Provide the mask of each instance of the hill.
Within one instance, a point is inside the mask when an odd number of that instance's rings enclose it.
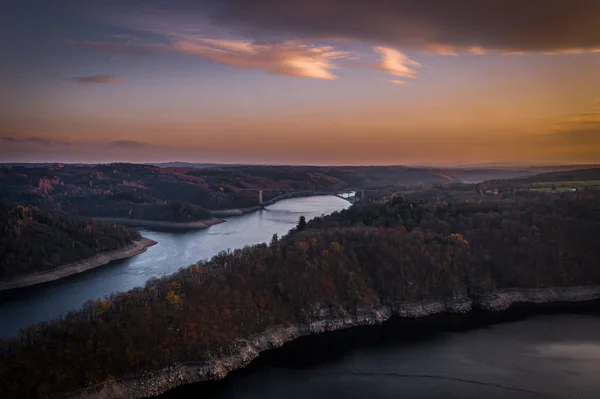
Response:
[[[139,233],[124,227],[70,215],[60,212],[40,210],[36,207],[15,206],[0,203],[0,272],[0,280],[17,277],[32,273],[45,272],[53,270],[67,264],[89,258],[104,252],[117,250],[132,244],[136,240],[140,239]]]
[[[127,397],[147,396],[176,385],[204,378],[218,378],[232,368],[241,367],[251,359],[250,337],[264,347],[281,344],[304,324],[308,332],[327,325],[346,326],[373,322],[385,312],[397,314],[428,314],[454,306],[467,312],[474,302],[499,310],[511,305],[510,292],[523,299],[530,288],[550,288],[550,298],[565,298],[566,287],[600,284],[600,270],[597,265],[600,230],[600,191],[590,190],[589,195],[581,198],[558,198],[540,193],[503,203],[481,202],[412,201],[392,196],[384,203],[355,207],[304,223],[279,240],[275,235],[270,243],[222,253],[207,262],[200,262],[166,278],[150,280],[144,287],[91,303],[62,319],[24,329],[20,340],[6,343],[0,350],[0,392],[5,397],[38,397],[84,387],[110,379],[128,384]],[[590,298],[581,288],[582,293],[568,298]],[[175,367],[187,363],[190,369]],[[278,326],[282,335],[273,332]]]
[[[432,170],[401,167],[312,167],[280,166],[233,166],[225,168],[166,168],[149,165],[129,164],[111,164],[107,165],[58,165],[39,167],[14,166],[0,168],[0,201],[38,206],[45,209],[59,210],[87,217],[122,218],[186,223],[210,218],[210,210],[232,209],[252,207],[259,204],[257,189],[270,189],[263,194],[265,201],[292,190],[337,190],[345,188],[390,184],[402,186],[450,182],[453,177],[442,175]]]

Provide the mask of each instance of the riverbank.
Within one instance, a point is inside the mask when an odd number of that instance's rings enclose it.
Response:
[[[223,210],[211,210],[210,213],[213,216],[217,218],[224,217],[239,216],[256,211],[260,210],[261,208],[259,205],[245,208],[238,208]]]
[[[362,309],[353,314],[339,312],[331,314],[324,310],[319,318],[309,323],[301,324],[297,323],[275,326],[261,333],[233,343],[227,355],[204,362],[190,362],[170,367],[159,371],[142,373],[117,380],[108,381],[64,395],[65,398],[98,399],[109,398],[140,398],[156,396],[179,386],[205,381],[221,379],[234,370],[242,369],[248,365],[263,352],[279,347],[298,338],[357,327],[380,325],[394,317],[404,319],[417,319],[429,316],[448,314],[466,315],[474,311],[486,313],[501,313],[517,304],[522,304],[548,306],[552,304],[577,303],[586,303],[600,299],[600,285],[586,287],[565,287],[538,289],[524,289],[504,290],[479,298],[471,298],[467,297],[407,304],[394,304],[373,308]]]
[[[209,211],[212,216],[217,217],[222,217],[239,216],[256,211],[260,210],[267,206],[272,205],[280,201],[288,199],[299,198],[311,197],[326,196],[337,196],[331,193],[315,191],[308,192],[294,192],[286,194],[280,196],[275,199],[264,201],[262,205],[258,205],[250,207],[242,208],[238,208],[222,210],[213,210]]]
[[[55,268],[51,270],[29,274],[0,281],[0,291],[26,287],[53,281],[84,272],[107,264],[113,261],[131,257],[146,251],[148,247],[155,245],[156,241],[143,237],[124,247],[113,251],[103,252],[92,257]]]
[[[214,217],[197,221],[185,222],[177,222],[159,221],[138,219],[122,218],[98,217],[93,219],[107,222],[111,222],[127,226],[134,227],[182,230],[202,229],[225,222],[224,220]]]

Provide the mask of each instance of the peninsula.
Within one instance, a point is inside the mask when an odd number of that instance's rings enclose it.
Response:
[[[0,204],[0,223],[4,228],[0,233],[0,291],[24,287],[52,281],[105,265],[112,261],[127,258],[146,251],[147,247],[154,245],[155,241],[140,236],[138,232],[118,225],[70,215],[60,212],[39,210],[39,208],[16,205]]]
[[[508,181],[498,184],[499,194],[486,197],[476,185],[446,187],[448,198],[469,198],[453,201],[428,200],[431,191],[411,192],[412,199],[404,198],[401,192],[392,193],[376,203],[357,206],[306,222],[302,218],[295,229],[281,238],[274,236],[272,242],[221,253],[206,262],[199,262],[171,276],[151,280],[143,287],[90,303],[62,319],[25,328],[19,341],[6,340],[0,350],[0,391],[6,397],[44,397],[57,394],[67,397],[88,398],[114,397],[131,398],[154,396],[178,385],[225,376],[229,371],[243,367],[261,352],[302,336],[357,326],[381,323],[392,317],[421,317],[445,312],[466,313],[474,309],[502,311],[517,303],[587,302],[600,298],[597,239],[600,235],[600,192],[594,185],[583,186],[576,192],[540,191]]]

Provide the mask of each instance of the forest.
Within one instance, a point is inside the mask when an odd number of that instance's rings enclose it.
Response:
[[[308,221],[301,219],[296,227],[283,237],[274,236],[270,242],[219,254],[210,260],[192,265],[171,276],[151,280],[143,287],[87,303],[83,308],[60,319],[23,328],[19,339],[5,340],[0,345],[0,397],[34,398],[67,391],[112,378],[116,378],[187,361],[201,361],[227,352],[234,341],[282,323],[309,321],[371,307],[459,296],[478,297],[506,287],[543,287],[600,284],[600,269],[597,264],[600,245],[600,191],[591,188],[577,196],[566,198],[548,195],[516,196],[500,201],[439,201],[411,199],[392,193],[380,203],[366,204]]]
[[[252,207],[258,205],[258,189],[266,189],[262,198],[266,201],[295,190],[332,191],[347,189],[385,187],[404,188],[428,186],[437,191],[446,190],[446,186],[466,180],[503,177],[528,176],[535,173],[531,170],[511,169],[442,169],[395,166],[261,166],[257,165],[217,166],[204,168],[184,167],[162,167],[151,165],[116,163],[92,165],[73,164],[61,165],[0,165],[0,201],[62,211],[88,217],[123,218],[176,222],[190,222],[210,218],[210,210],[219,210]],[[576,173],[572,171],[564,171],[559,173]]]
[[[17,206],[0,203],[0,279],[14,277],[34,272],[44,271],[93,256],[100,252],[118,249],[141,237],[138,232],[121,226],[70,215],[62,212],[42,210],[36,207]]]
[[[89,217],[107,217],[179,222],[188,222],[206,219],[211,215],[208,211],[251,207],[259,204],[258,189],[268,189],[264,193],[264,202],[293,190],[309,190],[332,191],[349,188],[378,186],[388,184],[403,186],[451,182],[455,179],[436,170],[396,166],[366,167],[272,166],[237,166],[204,168],[162,167],[147,165],[118,163],[101,165],[42,165],[28,166],[18,165],[0,166],[0,201],[62,211]]]

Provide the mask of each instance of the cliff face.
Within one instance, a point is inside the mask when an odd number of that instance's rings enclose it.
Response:
[[[587,287],[562,287],[556,288],[503,290],[484,297],[475,299],[467,297],[408,304],[395,304],[372,308],[361,309],[354,314],[344,313],[332,314],[324,310],[318,319],[306,324],[292,324],[276,326],[264,332],[236,342],[231,347],[228,355],[202,362],[176,365],[159,371],[142,373],[119,380],[111,380],[62,396],[66,398],[97,399],[120,398],[139,398],[157,396],[178,386],[198,382],[223,378],[231,371],[245,367],[263,351],[280,347],[284,344],[300,337],[355,327],[381,324],[393,316],[408,318],[419,318],[444,313],[465,314],[474,309],[489,311],[502,311],[517,303],[536,304],[563,302],[582,302],[600,299],[600,285]]]

